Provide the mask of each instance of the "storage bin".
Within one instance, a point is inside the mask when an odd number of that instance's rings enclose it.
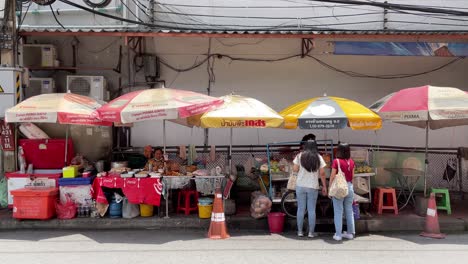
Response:
[[[21,189],[15,190],[11,192],[14,197],[13,210],[13,217],[17,219],[39,219],[44,220],[49,219],[55,216],[55,203],[57,199],[58,192],[58,188],[28,189]]]
[[[87,178],[59,178],[58,181],[58,185],[61,186],[70,186],[83,185],[87,185],[92,184],[94,177],[91,177]]]
[[[63,178],[74,178],[78,176],[78,168],[75,166],[67,166],[69,167],[64,167],[62,170]]]
[[[24,151],[27,165],[32,163],[35,169],[60,169],[64,166],[65,150],[65,139],[19,139],[19,143],[18,145],[22,147]],[[67,156],[67,160],[66,165],[69,165],[73,157],[75,156],[72,139],[70,138],[68,141]]]

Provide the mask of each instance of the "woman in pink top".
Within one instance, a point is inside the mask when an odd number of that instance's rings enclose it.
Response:
[[[346,178],[348,185],[348,195],[342,199],[338,199],[332,196],[334,212],[335,235],[333,237],[334,240],[341,241],[343,237],[349,239],[353,239],[355,234],[355,230],[353,210],[352,206],[354,197],[354,193],[353,186],[352,182],[354,174],[354,169],[355,165],[353,161],[350,156],[350,148],[349,144],[345,143],[340,143],[338,146],[338,150],[336,155],[336,159],[333,160],[329,186],[332,184],[338,171],[338,166],[340,167]],[[347,225],[347,232],[342,232],[343,211],[344,209]]]

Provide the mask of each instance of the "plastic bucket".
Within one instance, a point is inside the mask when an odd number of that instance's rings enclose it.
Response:
[[[203,219],[210,218],[212,218],[211,217],[213,206],[212,204],[207,205],[203,205],[199,204],[198,205],[199,218]]]
[[[285,214],[280,212],[272,212],[268,214],[268,220],[269,228],[271,233],[282,233],[283,231],[285,218]]]
[[[140,204],[140,216],[145,217],[149,217],[153,216],[153,205],[144,204]]]

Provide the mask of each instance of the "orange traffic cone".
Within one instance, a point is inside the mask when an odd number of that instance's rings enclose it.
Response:
[[[445,234],[440,233],[440,230],[436,205],[435,194],[431,192],[430,198],[428,202],[428,206],[427,210],[426,221],[425,231],[420,234],[422,236],[432,238],[440,239],[445,238]]]
[[[208,233],[208,237],[212,239],[223,239],[228,238],[230,237],[227,231],[224,212],[222,195],[220,189],[216,189],[214,202],[213,205],[213,209],[211,217],[211,221]]]

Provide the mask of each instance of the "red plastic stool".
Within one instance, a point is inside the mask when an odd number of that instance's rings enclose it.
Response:
[[[181,190],[178,195],[177,212],[177,213],[181,211],[185,213],[185,215],[189,215],[192,211],[198,211],[198,192],[195,190]]]
[[[377,208],[378,214],[382,214],[383,209],[384,210],[393,210],[395,215],[399,214],[398,213],[398,208],[397,203],[396,192],[394,188],[377,188],[376,191],[374,200],[374,204]],[[384,196],[386,196],[387,200],[387,204],[384,204]]]

